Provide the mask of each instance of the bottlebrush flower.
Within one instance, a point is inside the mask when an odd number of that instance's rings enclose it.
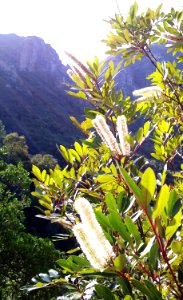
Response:
[[[117,157],[121,156],[122,153],[121,152],[116,139],[113,134],[110,130],[110,129],[106,122],[104,117],[100,115],[97,115],[95,119],[91,121],[94,127],[104,143],[105,143],[114,154]]]
[[[98,269],[103,270],[105,265],[106,265],[106,261],[104,257],[99,253],[100,249],[99,250],[98,245],[96,245],[94,240],[92,240],[92,238],[90,234],[86,231],[85,225],[81,224],[83,223],[77,223],[73,228],[73,232],[82,250],[86,256],[86,257],[93,267]],[[95,245],[96,248],[94,248],[94,243]]]
[[[91,205],[88,200],[84,198],[80,198],[75,201],[74,206],[80,216],[82,222],[77,224],[73,227],[73,231],[81,247],[87,258],[93,266],[101,270],[103,270],[109,263],[109,262],[114,256],[113,248],[109,242],[106,238],[101,227],[96,218]]]
[[[116,126],[117,124],[117,129],[119,137],[121,149],[122,150],[122,154],[125,156],[129,156],[130,154],[130,145],[126,139],[126,137],[128,134],[128,129],[126,119],[127,118],[123,115],[119,116],[118,115]]]
[[[162,96],[162,89],[160,87],[156,86],[149,86],[151,87],[147,87],[137,90],[133,91],[133,95],[136,96],[142,96],[139,98],[135,100],[139,102],[151,101],[155,98],[153,97],[158,97]]]

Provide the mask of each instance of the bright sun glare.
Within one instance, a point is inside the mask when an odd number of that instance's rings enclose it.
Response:
[[[88,60],[92,60],[95,55],[102,59],[106,50],[105,45],[100,41],[105,38],[109,29],[109,25],[104,21],[114,16],[115,12],[118,12],[117,4],[122,14],[126,14],[130,6],[135,1],[129,0],[51,0],[0,0],[0,33],[15,33],[22,36],[36,35],[44,39],[45,42],[50,44],[57,52],[62,60],[66,61],[63,52],[67,51],[73,54],[80,59],[84,61]],[[167,11],[171,7],[173,6],[181,11],[182,0],[177,0],[173,2],[172,0],[152,0],[150,1],[138,0],[139,10],[142,11],[148,7],[155,8],[161,3],[163,3],[163,9]]]

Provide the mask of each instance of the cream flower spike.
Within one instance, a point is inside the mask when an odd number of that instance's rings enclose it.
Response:
[[[116,139],[110,129],[106,122],[104,117],[100,115],[97,115],[95,119],[91,121],[94,127],[104,143],[105,143],[114,154],[117,157],[121,155],[121,152]]]
[[[151,101],[155,98],[153,97],[160,97],[162,94],[162,89],[160,87],[156,86],[149,86],[151,87],[147,87],[137,90],[133,91],[133,95],[136,96],[142,96],[139,98],[135,100],[139,102]]]
[[[117,129],[119,137],[121,149],[124,156],[129,156],[130,154],[130,145],[126,139],[126,137],[128,134],[128,129],[126,119],[127,118],[123,115],[119,116],[117,118],[116,126],[117,124]]]
[[[98,269],[103,270],[105,265],[106,265],[106,261],[104,257],[100,255],[100,252],[98,248],[97,249],[97,250],[92,246],[93,242],[85,227],[86,226],[81,223],[77,223],[73,228],[73,232],[82,250],[86,256],[86,257],[93,267]]]
[[[77,224],[73,227],[73,231],[83,251],[90,262],[95,268],[98,262],[99,270],[103,270],[108,264],[111,259],[115,256],[113,250],[112,246],[106,238],[101,227],[96,218],[93,210],[91,205],[87,199],[83,198],[79,198],[74,202],[74,207],[79,214],[82,222]]]

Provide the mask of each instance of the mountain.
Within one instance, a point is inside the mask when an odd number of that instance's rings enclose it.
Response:
[[[5,125],[7,132],[15,131],[22,135],[25,135],[31,153],[50,153],[59,156],[56,144],[60,145],[71,146],[77,137],[81,136],[80,132],[72,123],[69,118],[70,114],[76,116],[81,120],[83,113],[83,103],[66,94],[65,90],[67,89],[66,84],[70,82],[67,72],[68,67],[62,64],[56,52],[50,45],[45,43],[42,39],[34,36],[26,37],[21,37],[14,34],[1,35],[0,36],[0,118]]]
[[[70,114],[80,120],[84,117],[84,107],[86,103],[66,94],[67,84],[71,82],[67,74],[68,66],[63,65],[54,49],[40,38],[35,36],[21,37],[14,34],[1,35],[0,36],[0,118],[5,125],[7,132],[17,131],[20,135],[25,135],[29,148],[30,153],[50,153],[60,159],[60,154],[56,146],[62,144],[69,148],[73,143],[81,135],[80,131],[73,125],[69,118]],[[121,69],[119,73],[116,77],[116,88],[122,89],[125,96],[132,96],[132,91],[149,85],[145,77],[155,70],[154,66],[145,58],[132,65]],[[171,60],[172,56],[166,52],[165,46],[154,44],[151,49],[158,61]],[[115,57],[108,57],[116,64],[122,59],[119,55]],[[134,131],[134,125],[130,128]],[[138,122],[135,127],[139,126]]]
[[[146,78],[148,75],[155,71],[155,69],[154,65],[150,62],[148,58],[144,57],[139,61],[137,61],[133,64],[131,64],[125,68],[123,65],[116,77],[117,88],[122,89],[125,97],[130,96],[133,98],[132,93],[134,90],[143,88],[150,85],[150,83]],[[167,49],[164,44],[157,45],[159,44],[152,44],[151,46],[151,50],[155,58],[160,62],[171,61],[175,60],[175,56],[174,58],[171,53],[167,53]],[[120,61],[122,56],[118,55],[115,57],[109,57],[115,64],[116,66]]]

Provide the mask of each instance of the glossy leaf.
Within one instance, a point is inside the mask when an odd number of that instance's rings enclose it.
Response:
[[[118,210],[116,201],[113,195],[114,194],[108,193],[105,198],[105,201],[107,205],[109,212],[113,211],[116,212],[118,211],[116,210]]]
[[[147,168],[143,175],[140,183],[141,189],[141,193],[143,200],[143,202],[146,208],[147,208],[151,200],[153,199],[156,188],[156,178],[154,172],[151,168]]]
[[[125,223],[128,229],[129,233],[131,233],[131,235],[135,238],[136,246],[138,247],[141,241],[141,237],[140,233],[138,229],[138,227],[128,215],[125,219]]]
[[[113,262],[114,263],[114,267],[116,271],[122,271],[125,266],[126,262],[126,258],[124,254],[121,254],[115,258]]]
[[[141,191],[140,189],[128,174],[125,169],[122,169],[121,167],[121,172],[125,181],[129,187],[132,192],[133,192],[136,197],[137,201],[140,206],[142,206],[141,197]]]
[[[180,210],[174,217],[170,223],[167,227],[165,233],[165,235],[167,240],[171,240],[169,239],[174,235],[181,223],[182,213]]]
[[[98,296],[98,297],[103,299],[104,300],[116,300],[116,298],[108,287],[101,284],[97,284],[96,286],[95,284],[95,289]]]
[[[109,218],[110,222],[113,229],[113,230],[118,232],[125,241],[127,241],[132,244],[133,242],[131,237],[130,236],[129,232],[128,232],[126,227],[124,223],[122,222],[121,217],[117,214],[119,213],[111,212],[110,211]]]
[[[169,187],[167,185],[163,185],[161,189],[158,196],[156,201],[156,205],[153,211],[153,218],[155,219],[159,216],[161,216],[163,210],[167,205],[169,198]]]

